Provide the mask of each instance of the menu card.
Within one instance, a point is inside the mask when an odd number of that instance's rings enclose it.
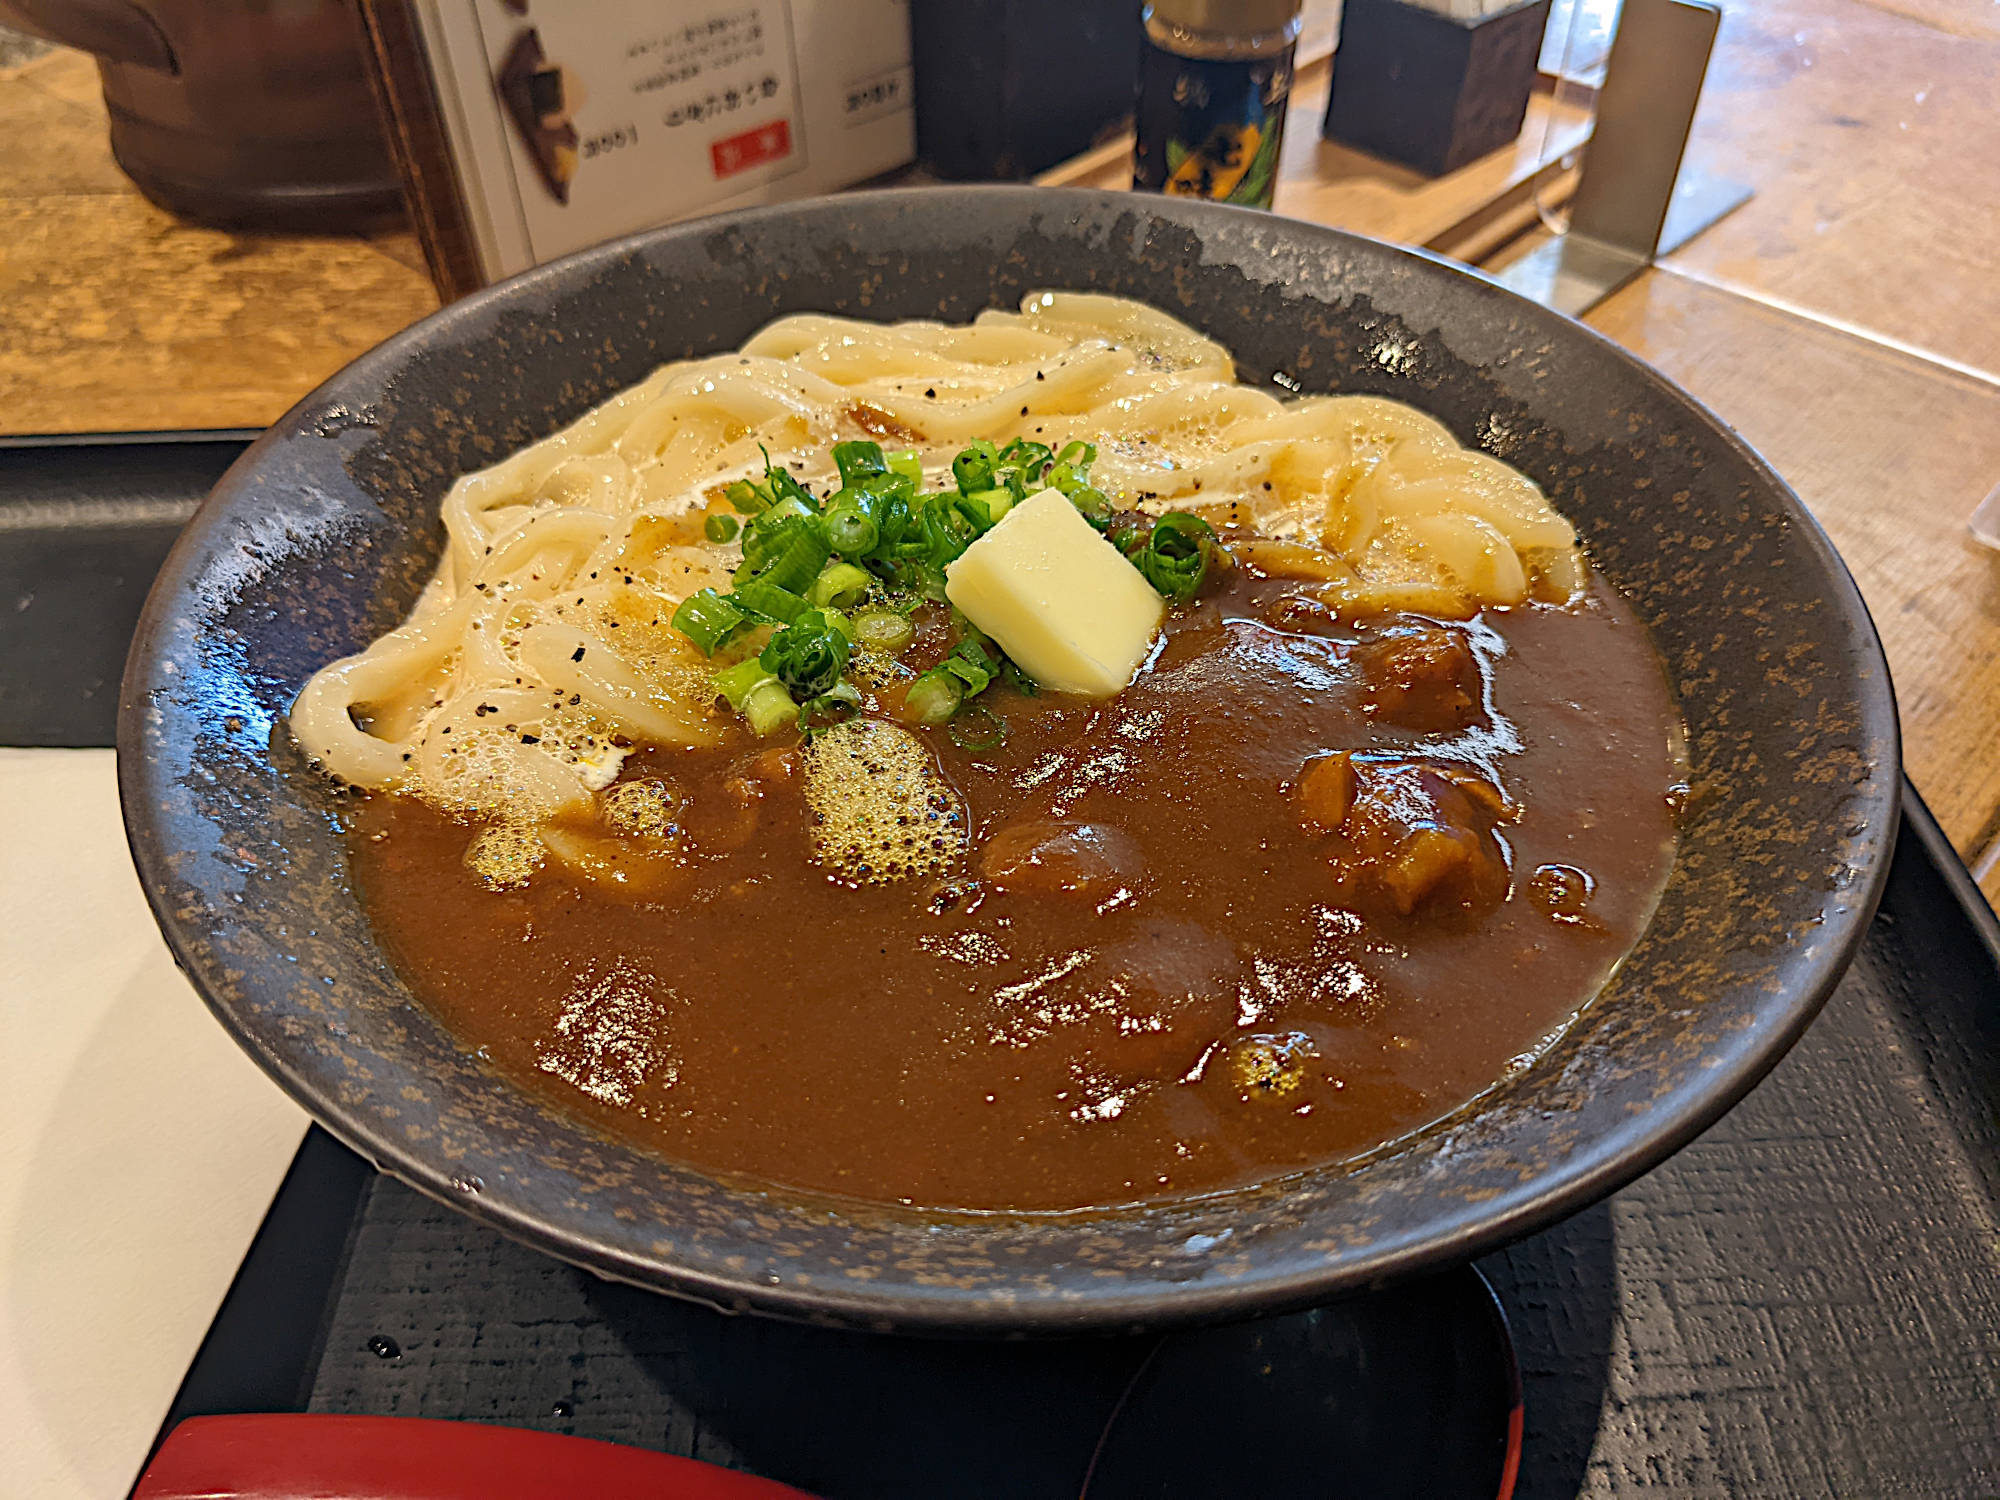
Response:
[[[616,235],[691,215],[824,192],[901,166],[914,155],[908,0],[362,0],[378,89],[433,276],[447,298]]]

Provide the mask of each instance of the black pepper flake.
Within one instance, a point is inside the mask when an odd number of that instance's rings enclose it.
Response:
[[[524,733],[520,735],[520,742],[525,745],[534,745],[540,743],[540,737],[537,735]]]
[[[573,653],[572,660],[578,662],[582,661],[586,653],[586,647],[579,646]]]
[[[924,394],[927,399],[936,399],[937,395],[935,388],[927,388]]]
[[[1025,405],[1020,410],[1020,414],[1023,418],[1029,415],[1029,407]]]
[[[1035,378],[1038,381],[1043,381],[1045,378],[1044,372],[1037,370]]]

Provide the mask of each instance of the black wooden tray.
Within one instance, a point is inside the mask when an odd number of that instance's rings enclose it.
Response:
[[[1688,1149],[1604,1203],[1480,1263],[1511,1323],[1527,1408],[1518,1496],[2000,1497],[2000,927],[1920,800],[1906,789],[1904,830],[1881,911],[1858,961],[1806,1038],[1759,1089]],[[1235,1493],[1315,1493],[1260,1464],[1259,1410],[1188,1404],[1188,1376],[1243,1366],[1242,1340],[1154,1362],[1134,1385],[1130,1355],[875,1341],[732,1319],[597,1280],[517,1246],[401,1188],[315,1129],[302,1149],[169,1415],[291,1409],[463,1417],[601,1436],[753,1467],[831,1494],[1074,1495],[1109,1407],[1128,1386],[1190,1429],[1246,1435]],[[124,632],[173,530],[238,447],[241,435],[192,434],[172,439],[0,443],[0,744],[107,744]],[[1486,1435],[1506,1358],[1468,1278],[1458,1276],[1325,1313],[1314,1328],[1267,1340],[1272,1410],[1310,1397],[1353,1454],[1404,1453],[1401,1473],[1324,1470],[1324,1494],[1485,1494]],[[1401,1430],[1359,1427],[1368,1389],[1405,1392]],[[1136,1475],[1129,1493],[1206,1493],[1193,1468]],[[1456,1451],[1482,1462],[1437,1468]]]

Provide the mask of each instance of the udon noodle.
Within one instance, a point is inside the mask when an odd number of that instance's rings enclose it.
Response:
[[[301,692],[290,719],[300,743],[331,775],[358,787],[409,792],[445,810],[531,824],[585,806],[612,784],[631,745],[706,747],[725,735],[706,660],[668,624],[678,602],[703,587],[727,588],[733,558],[704,536],[703,517],[730,481],[763,473],[766,452],[819,493],[833,476],[827,448],[838,438],[873,434],[916,449],[932,473],[972,439],[1088,440],[1099,447],[1093,482],[1122,507],[1192,511],[1211,521],[1239,560],[1270,575],[1312,581],[1322,601],[1355,617],[1398,610],[1460,620],[1487,606],[1573,599],[1586,581],[1573,530],[1531,481],[1492,456],[1463,448],[1439,422],[1399,402],[1356,394],[1285,399],[1239,382],[1229,350],[1145,304],[1093,293],[1032,294],[1019,312],[985,311],[968,326],[797,315],[770,324],[735,353],[668,364],[559,432],[455,483],[444,500],[445,556],[406,622],[359,653],[326,666]]]

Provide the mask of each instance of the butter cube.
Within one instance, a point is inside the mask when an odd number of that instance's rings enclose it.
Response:
[[[1061,492],[1050,487],[1022,501],[946,568],[946,598],[1039,684],[1052,690],[1095,696],[1113,695],[1129,684],[1146,655],[1164,616],[1166,603],[1116,547],[1099,535]]]

